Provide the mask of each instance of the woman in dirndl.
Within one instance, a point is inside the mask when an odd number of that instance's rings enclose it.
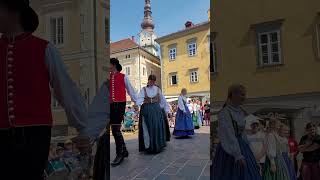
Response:
[[[294,166],[293,157],[290,157],[289,148],[288,138],[290,137],[290,131],[289,127],[284,124],[281,124],[279,132],[280,140],[281,141],[282,155],[286,164],[289,173],[290,179],[291,180],[296,180],[297,178]]]
[[[283,156],[283,152],[287,144],[283,144],[283,141],[279,135],[279,132],[281,124],[279,120],[275,119],[271,119],[269,123],[270,132],[266,137],[266,143],[267,143],[266,147],[267,157],[266,155],[266,160],[263,172],[263,180],[290,180],[290,174],[285,160]]]
[[[261,177],[257,163],[253,153],[250,148],[247,138],[244,132],[246,123],[245,120],[246,113],[241,106],[245,99],[246,95],[245,87],[241,85],[233,85],[229,87],[227,100],[224,106],[218,115],[218,133],[219,143],[216,149],[213,161],[211,172],[211,178],[214,180],[261,180]]]
[[[167,114],[171,111],[170,110],[169,106],[159,87],[155,85],[156,79],[156,75],[150,75],[148,79],[148,85],[142,88],[138,96],[137,105],[141,106],[140,114],[139,119],[139,152],[144,151],[148,153],[156,154],[161,152],[166,145],[166,141],[170,140],[169,124],[168,126]]]
[[[194,135],[194,128],[192,120],[191,114],[187,105],[187,101],[186,97],[187,91],[185,88],[181,90],[181,94],[178,99],[178,106],[175,123],[173,134],[174,136],[181,137],[187,137],[191,135]]]

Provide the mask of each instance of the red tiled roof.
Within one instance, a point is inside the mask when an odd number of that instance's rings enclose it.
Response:
[[[139,46],[136,42],[129,38],[121,40],[120,41],[114,42],[110,44],[110,52],[112,53],[121,51],[133,48],[139,47]]]

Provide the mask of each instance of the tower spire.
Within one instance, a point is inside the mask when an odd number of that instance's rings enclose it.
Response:
[[[142,29],[145,30],[149,31],[153,31],[153,30],[155,26],[152,20],[152,17],[151,4],[150,0],[145,0],[144,14],[144,18],[142,23],[141,24]]]

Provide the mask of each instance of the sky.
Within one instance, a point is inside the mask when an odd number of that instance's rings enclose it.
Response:
[[[191,21],[195,24],[203,22],[208,20],[207,12],[210,6],[210,0],[151,0],[152,13],[153,21],[155,24],[155,31],[157,36],[159,37],[184,29],[184,25],[186,21]],[[110,25],[111,41],[113,42],[117,41],[134,36],[138,39],[138,35],[141,30],[141,24],[143,19],[144,13],[144,8],[145,0],[110,0],[111,3],[110,8],[111,13]]]

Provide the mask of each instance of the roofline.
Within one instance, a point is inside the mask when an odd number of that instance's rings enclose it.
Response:
[[[160,57],[158,57],[154,55],[142,47],[140,46],[136,46],[136,47],[124,49],[122,50],[111,52],[110,53],[111,55],[114,54],[126,51],[137,49],[139,50],[140,49],[147,53],[148,54],[156,58],[156,60],[157,58],[159,62],[161,65],[161,62]]]
[[[115,51],[112,52],[110,51],[111,54],[122,52],[134,49],[138,48],[140,46],[136,46],[132,48],[128,48]],[[110,44],[110,46],[111,46],[111,45]],[[111,50],[111,47],[110,48]]]
[[[209,26],[209,30],[210,28],[210,21],[205,21],[207,22],[203,22],[195,25],[197,27],[193,27],[182,30],[166,35],[163,36],[156,39],[155,41],[159,43],[159,44],[167,40],[170,40],[172,37],[181,35],[185,33],[195,32],[199,31],[203,28],[207,26]]]

